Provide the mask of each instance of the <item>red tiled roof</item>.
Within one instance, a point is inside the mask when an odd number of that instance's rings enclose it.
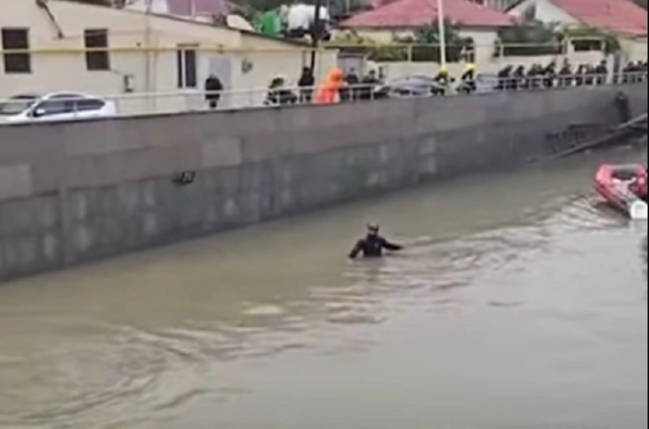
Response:
[[[647,35],[647,11],[633,2],[626,0],[551,0],[555,5],[583,23],[589,26],[610,31],[617,33],[637,36],[642,35]]]
[[[413,28],[420,27],[434,23],[438,17],[437,0],[396,0],[398,1],[381,6],[374,10],[360,13],[342,22],[339,26],[350,28]],[[478,27],[504,27],[512,25],[512,18],[508,15],[494,9],[465,0],[444,0],[444,14],[447,19],[460,25]]]
[[[220,16],[229,14],[237,7],[232,3],[226,0],[166,0],[168,8],[170,14],[182,16],[190,16],[194,13],[198,16]]]

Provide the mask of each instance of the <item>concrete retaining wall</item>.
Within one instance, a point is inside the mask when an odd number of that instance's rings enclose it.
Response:
[[[643,84],[635,87],[595,87],[484,96],[398,100],[319,107],[224,112],[110,120],[93,122],[0,127],[0,280],[61,267],[240,226],[419,183],[427,179],[509,167],[527,159],[561,150],[620,121],[613,101],[620,88],[629,95],[634,112],[647,111],[647,88]],[[182,171],[196,171],[194,183],[184,185],[173,184],[172,177]]]

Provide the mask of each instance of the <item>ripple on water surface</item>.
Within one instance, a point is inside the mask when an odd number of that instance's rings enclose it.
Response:
[[[309,278],[304,293],[291,299],[241,300],[236,320],[178,314],[174,321],[144,328],[50,311],[45,307],[0,307],[0,336],[7,347],[0,348],[0,427],[90,429],[269,428],[249,410],[264,412],[285,429],[323,429],[327,427],[363,427],[384,428],[429,425],[520,425],[526,415],[535,424],[608,424],[626,416],[632,426],[645,423],[646,385],[638,380],[646,375],[640,341],[646,346],[646,293],[639,250],[646,232],[631,231],[620,218],[594,207],[589,197],[558,198],[528,213],[509,226],[440,242],[423,237],[404,255],[377,261],[339,266],[345,276],[338,284]],[[374,410],[369,414],[349,413],[346,421],[343,400],[331,395],[340,384],[349,388],[358,410]]]

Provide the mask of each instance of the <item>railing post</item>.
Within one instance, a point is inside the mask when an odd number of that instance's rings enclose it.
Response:
[[[247,91],[248,107],[254,107],[254,89],[250,89]]]
[[[406,44],[407,52],[407,58],[408,68],[411,73],[412,73],[413,65],[413,44],[411,43],[407,45]]]

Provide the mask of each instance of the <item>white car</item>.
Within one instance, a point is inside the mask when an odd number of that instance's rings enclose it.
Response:
[[[35,94],[21,94],[0,102],[0,123],[12,123],[73,120],[108,117],[116,115],[117,110],[114,102],[103,98],[80,93],[66,92],[60,92],[42,96]]]

